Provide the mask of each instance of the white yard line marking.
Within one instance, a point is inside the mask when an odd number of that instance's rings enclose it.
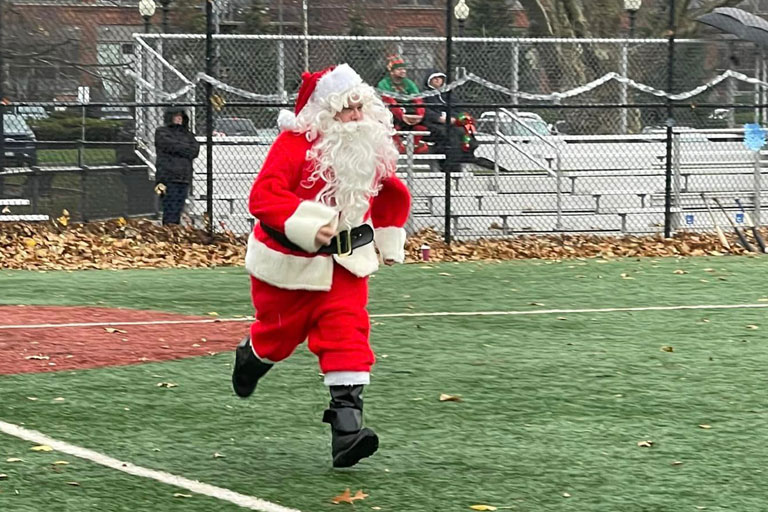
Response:
[[[558,309],[496,311],[460,312],[428,312],[370,314],[371,318],[439,317],[494,316],[536,315],[629,312],[659,311],[696,310],[750,309],[768,308],[768,303],[762,304],[701,305],[651,306],[607,308]],[[29,329],[52,328],[81,327],[103,327],[143,325],[204,324],[208,323],[253,321],[254,317],[238,317],[236,318],[152,321],[140,322],[108,322],[10,325],[0,325],[0,330],[9,329]]]
[[[139,477],[148,478],[170,485],[185,489],[194,493],[204,495],[232,503],[244,508],[264,512],[300,512],[299,510],[282,506],[271,502],[218,487],[164,472],[146,468],[121,461],[91,450],[53,439],[37,431],[25,429],[16,425],[0,421],[0,431],[12,436],[28,441],[50,446],[55,450]]]

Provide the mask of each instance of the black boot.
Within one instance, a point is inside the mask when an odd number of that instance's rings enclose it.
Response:
[[[324,411],[323,422],[329,423],[332,428],[332,454],[334,467],[349,467],[354,465],[363,458],[371,456],[378,448],[378,437],[370,428],[362,428],[362,414],[363,404],[361,395],[363,390],[363,385],[351,385],[349,386],[330,386],[331,400],[328,409]]]
[[[236,357],[233,371],[232,380],[234,390],[237,395],[243,398],[250,396],[255,389],[258,381],[264,375],[272,368],[273,364],[269,364],[262,361],[254,354],[250,341],[250,336],[246,336],[237,347],[236,352]]]

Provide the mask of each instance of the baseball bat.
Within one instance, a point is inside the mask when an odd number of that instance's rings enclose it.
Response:
[[[706,206],[708,212],[710,216],[712,222],[716,230],[718,238],[723,246],[730,251],[731,248],[723,232],[719,226],[712,211],[708,201],[702,192],[701,196]]]
[[[766,253],[766,245],[764,240],[757,227],[752,220],[751,217],[745,209],[740,199],[735,197],[735,201],[739,207],[744,216],[745,221],[747,225],[751,230],[753,235],[756,242],[760,248],[761,252]]]
[[[745,234],[742,229],[737,226],[728,214],[721,203],[717,197],[713,197],[713,201],[717,204],[721,211],[726,217],[729,223],[733,229],[736,233],[740,244],[744,249],[750,252],[757,252],[754,248],[748,241]]]

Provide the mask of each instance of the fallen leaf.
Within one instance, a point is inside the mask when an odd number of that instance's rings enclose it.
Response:
[[[649,448],[653,446],[654,442],[651,440],[643,440],[638,442],[637,441],[637,446],[640,447],[647,447]]]
[[[79,483],[74,481],[71,481],[66,483],[69,485],[72,486],[80,486],[80,484]]]
[[[179,493],[175,493],[174,492],[173,497],[178,498],[192,498],[193,496],[191,495]]]
[[[33,356],[29,356],[25,357],[25,359],[30,360],[49,360],[50,358],[49,356],[39,355],[31,355]]]
[[[684,463],[681,461],[674,461],[670,464],[675,465],[681,465]]]
[[[47,445],[38,445],[31,448],[32,451],[43,452],[48,452],[53,451],[53,448]]]
[[[127,333],[127,331],[115,328],[106,327],[105,330],[108,333],[119,333],[123,334]]]
[[[452,274],[446,272],[442,272],[437,275],[444,276],[452,276]]]
[[[58,398],[54,398],[53,401],[58,402],[66,401],[65,400],[65,398],[61,397],[56,397]]]
[[[65,461],[57,461],[53,462],[53,465],[69,465],[69,462]]]
[[[439,397],[439,401],[443,402],[446,401],[451,401],[458,402],[462,401],[461,396],[459,395],[453,395],[442,393],[441,393]]]
[[[706,429],[710,429],[712,428],[711,425],[705,424],[701,424],[700,423],[699,428]]]
[[[207,314],[210,316],[219,316],[219,313],[215,312],[208,312]]]
[[[675,349],[671,346],[663,346],[659,349],[662,351],[667,352],[673,352],[674,350]]]
[[[0,212],[0,213],[7,214],[11,212],[10,208],[7,206],[5,206]]]
[[[686,271],[681,269],[677,269],[672,273],[680,275],[687,274],[689,273]]]
[[[623,279],[630,280],[634,280],[634,277],[632,277],[629,275],[625,273],[622,273],[621,276]]]
[[[36,401],[39,399],[36,397],[27,397],[28,400],[32,401]]]
[[[568,498],[572,496],[569,493],[565,492],[561,495],[566,498]]]
[[[540,306],[545,306],[545,304],[543,303],[536,302],[533,302],[529,303],[529,305]]]
[[[226,456],[221,454],[217,452],[213,454],[213,458],[226,458],[224,457]]]
[[[157,384],[157,387],[172,388],[178,387],[178,384],[173,383],[169,382],[161,382]]]
[[[335,504],[344,503],[353,503],[353,501],[349,487],[343,493],[332,498],[331,502]]]
[[[368,497],[370,495],[365,493],[360,489],[355,494],[351,499],[354,501],[357,500],[362,500]]]
[[[9,463],[23,462],[23,460],[19,458],[9,458],[5,460]]]
[[[469,507],[470,509],[478,511],[495,511],[499,509],[495,506],[480,504],[476,505],[473,505]]]
[[[8,475],[4,474],[0,474],[0,480],[6,480],[8,479]]]
[[[756,330],[760,328],[756,325],[751,324],[746,326],[747,329]]]

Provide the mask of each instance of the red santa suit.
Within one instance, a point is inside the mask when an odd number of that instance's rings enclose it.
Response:
[[[257,320],[250,327],[251,344],[257,357],[266,363],[277,362],[289,356],[303,340],[308,340],[309,349],[317,355],[327,386],[367,384],[374,356],[369,343],[369,320],[367,310],[368,276],[378,269],[380,258],[400,262],[404,260],[405,224],[409,214],[410,196],[406,187],[394,174],[393,169],[379,180],[379,192],[370,198],[368,211],[352,225],[367,223],[375,230],[374,242],[358,247],[348,256],[319,254],[315,238],[320,228],[329,224],[344,236],[345,226],[338,226],[340,211],[320,201],[319,194],[327,183],[321,179],[311,179],[315,163],[306,154],[314,145],[307,133],[283,131],[275,141],[250,192],[249,209],[257,220],[248,242],[246,267],[251,276],[251,292]],[[319,95],[342,91],[362,82],[352,68],[341,66],[320,78],[313,91],[300,91],[296,109],[297,114],[307,101],[316,101]],[[279,240],[275,232],[288,240]]]

